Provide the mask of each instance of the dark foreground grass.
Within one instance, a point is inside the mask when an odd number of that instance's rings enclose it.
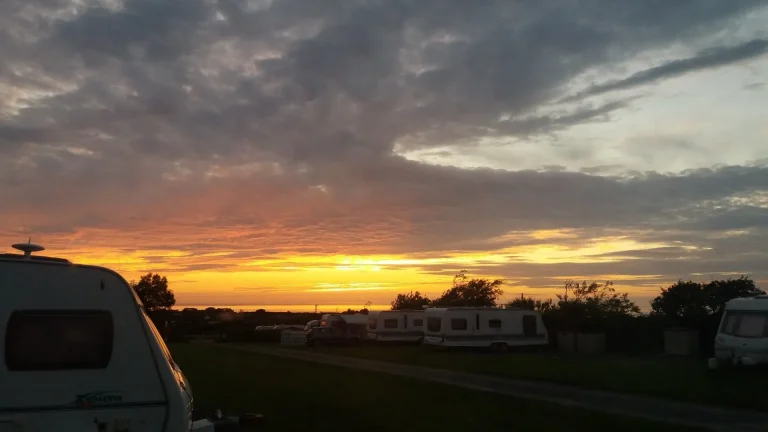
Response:
[[[678,431],[695,430],[604,414],[438,384],[415,381],[405,378],[303,362],[221,347],[191,344],[179,344],[171,346],[174,357],[189,380],[194,394],[197,418],[222,405],[227,413],[258,412],[266,416],[268,431],[319,431],[364,430],[368,432],[391,431],[502,431],[517,430],[534,431],[612,430],[631,431]]]
[[[374,360],[401,363],[507,377],[539,380],[596,389],[640,394],[664,398],[766,412],[768,408],[768,397],[757,396],[756,389],[768,386],[768,373],[764,370],[708,370],[705,360],[661,357],[579,356],[560,357],[552,354],[509,353],[502,355],[479,352],[455,352],[435,351],[419,346],[366,346],[355,347],[333,347],[311,348],[321,352]]]

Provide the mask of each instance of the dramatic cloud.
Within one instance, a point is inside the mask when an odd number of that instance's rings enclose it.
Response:
[[[30,235],[60,255],[119,268],[130,277],[146,270],[174,275],[187,304],[219,296],[232,303],[385,303],[396,290],[422,287],[431,292],[442,290],[451,273],[464,267],[477,273],[510,277],[514,289],[550,291],[565,276],[612,277],[638,290],[696,274],[750,273],[763,279],[768,201],[768,165],[750,160],[768,157],[761,143],[759,95],[745,101],[744,135],[719,138],[742,158],[722,166],[718,151],[700,151],[699,137],[681,122],[675,130],[630,131],[626,124],[652,125],[642,116],[669,95],[620,95],[619,91],[697,71],[722,71],[747,59],[760,60],[768,44],[760,24],[768,13],[765,1],[612,2],[607,0],[519,2],[438,0],[336,1],[140,0],[79,2],[10,0],[0,3],[0,238],[7,244]],[[757,75],[733,81],[747,95],[761,92]],[[682,157],[684,172],[665,164],[675,155]],[[683,114],[670,96],[668,118]],[[608,136],[592,132],[589,128],[609,128]],[[497,163],[475,163],[478,154]]]
[[[573,100],[618,90],[622,90],[640,86],[664,79],[679,76],[694,71],[713,68],[731,64],[761,56],[768,52],[768,39],[757,39],[732,47],[720,47],[704,50],[693,57],[672,61],[634,74],[627,78],[620,80],[593,86],[578,94],[567,98],[564,100]]]

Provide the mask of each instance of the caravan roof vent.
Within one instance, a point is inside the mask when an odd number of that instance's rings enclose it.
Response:
[[[30,259],[33,252],[40,252],[46,249],[42,246],[29,242],[27,243],[21,243],[13,244],[12,247],[20,251],[24,252],[24,257]]]

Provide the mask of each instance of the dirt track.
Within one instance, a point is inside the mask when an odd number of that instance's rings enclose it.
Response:
[[[662,422],[703,428],[715,431],[754,432],[768,432],[768,414],[732,410],[634,395],[592,390],[582,388],[552,384],[543,382],[511,379],[453,371],[324,354],[305,350],[274,348],[266,348],[250,345],[218,345],[229,348],[250,351],[270,355],[336,366],[390,374],[453,385],[475,390],[499,393],[518,397],[538,400],[613,414],[635,417]]]

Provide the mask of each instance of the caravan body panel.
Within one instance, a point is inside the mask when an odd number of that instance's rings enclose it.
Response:
[[[395,311],[386,311],[370,312],[368,318],[368,336],[370,340],[378,342],[398,342],[413,343],[420,342],[424,336],[424,314],[423,310],[397,310]]]
[[[488,347],[500,345],[512,346],[543,345],[548,344],[548,334],[540,314],[534,311],[518,309],[478,308],[430,308],[425,310],[425,334],[423,343],[427,345],[465,347]]]

